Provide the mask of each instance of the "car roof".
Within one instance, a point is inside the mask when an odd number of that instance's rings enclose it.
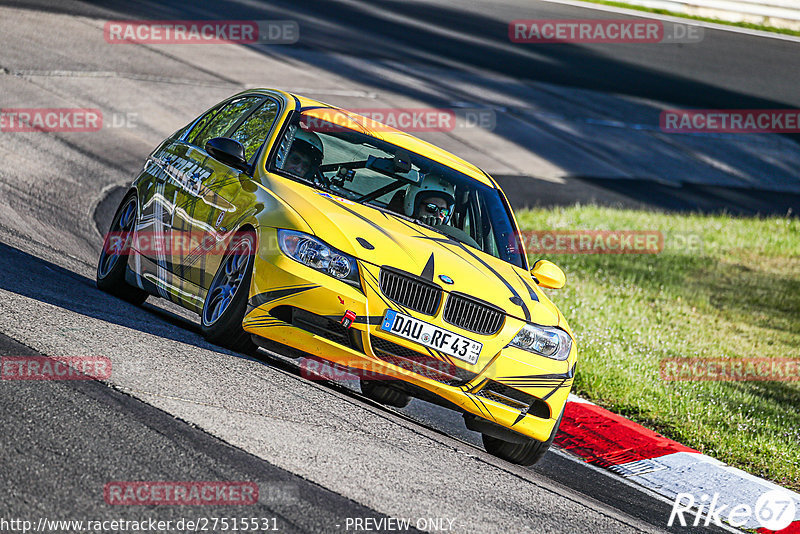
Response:
[[[313,109],[332,110],[336,113],[340,113],[352,122],[351,128],[362,131],[387,142],[404,148],[429,158],[442,164],[448,166],[477,181],[496,189],[500,189],[491,177],[476,166],[449,152],[405,132],[383,124],[378,131],[365,125],[376,124],[374,120],[351,111],[300,95],[278,90],[264,88],[252,90],[252,92],[281,93],[290,100],[294,99],[297,104],[297,109],[314,113]],[[331,112],[316,112],[321,119]]]

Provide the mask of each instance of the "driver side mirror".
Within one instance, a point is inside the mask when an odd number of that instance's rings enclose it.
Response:
[[[228,138],[218,137],[210,139],[206,142],[205,147],[206,152],[212,157],[217,160],[240,170],[247,170],[248,166],[244,153],[244,147],[238,141]]]
[[[562,288],[566,282],[566,276],[562,269],[553,263],[547,260],[538,260],[534,265],[530,272],[537,282],[539,286],[546,288],[557,289]]]

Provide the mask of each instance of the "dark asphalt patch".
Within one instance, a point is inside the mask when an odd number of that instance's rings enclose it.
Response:
[[[631,209],[654,209],[667,212],[697,212],[707,214],[724,214],[742,216],[769,215],[790,215],[796,217],[800,212],[800,194],[747,188],[713,186],[684,183],[679,188],[644,179],[615,179],[583,177],[566,178],[564,184],[541,180],[528,176],[517,176],[499,175],[494,177],[506,193],[511,204],[514,209],[595,204],[602,206]]]
[[[109,229],[114,215],[129,187],[125,186],[116,186],[107,191],[97,204],[93,213],[92,217],[98,232],[101,236],[105,236]]]
[[[171,520],[207,518],[265,518],[282,532],[345,532],[346,518],[371,518],[377,525],[386,516],[325,489],[219,440],[151,406],[97,381],[37,381],[1,380],[0,385],[0,403],[3,407],[3,446],[0,450],[0,501],[4,518],[20,518],[38,522],[39,518],[89,520]],[[105,503],[102,490],[109,481],[251,481],[259,486],[259,501],[253,505],[197,506],[113,506]],[[38,352],[0,333],[0,356],[42,356]]]

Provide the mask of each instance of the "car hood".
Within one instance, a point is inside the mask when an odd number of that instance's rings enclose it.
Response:
[[[558,310],[534,282],[529,272],[467,245],[459,243],[439,233],[377,209],[350,201],[288,180],[275,186],[274,191],[304,219],[317,237],[334,247],[363,261],[379,266],[390,266],[434,281],[446,291],[457,291],[488,302],[503,309],[509,316],[543,325],[556,325],[564,321]],[[446,284],[442,278],[452,280],[452,284]]]

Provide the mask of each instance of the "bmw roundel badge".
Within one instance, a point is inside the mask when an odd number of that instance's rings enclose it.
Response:
[[[440,280],[446,284],[452,285],[454,283],[453,279],[446,275],[442,275],[444,274],[440,275],[439,276]]]

